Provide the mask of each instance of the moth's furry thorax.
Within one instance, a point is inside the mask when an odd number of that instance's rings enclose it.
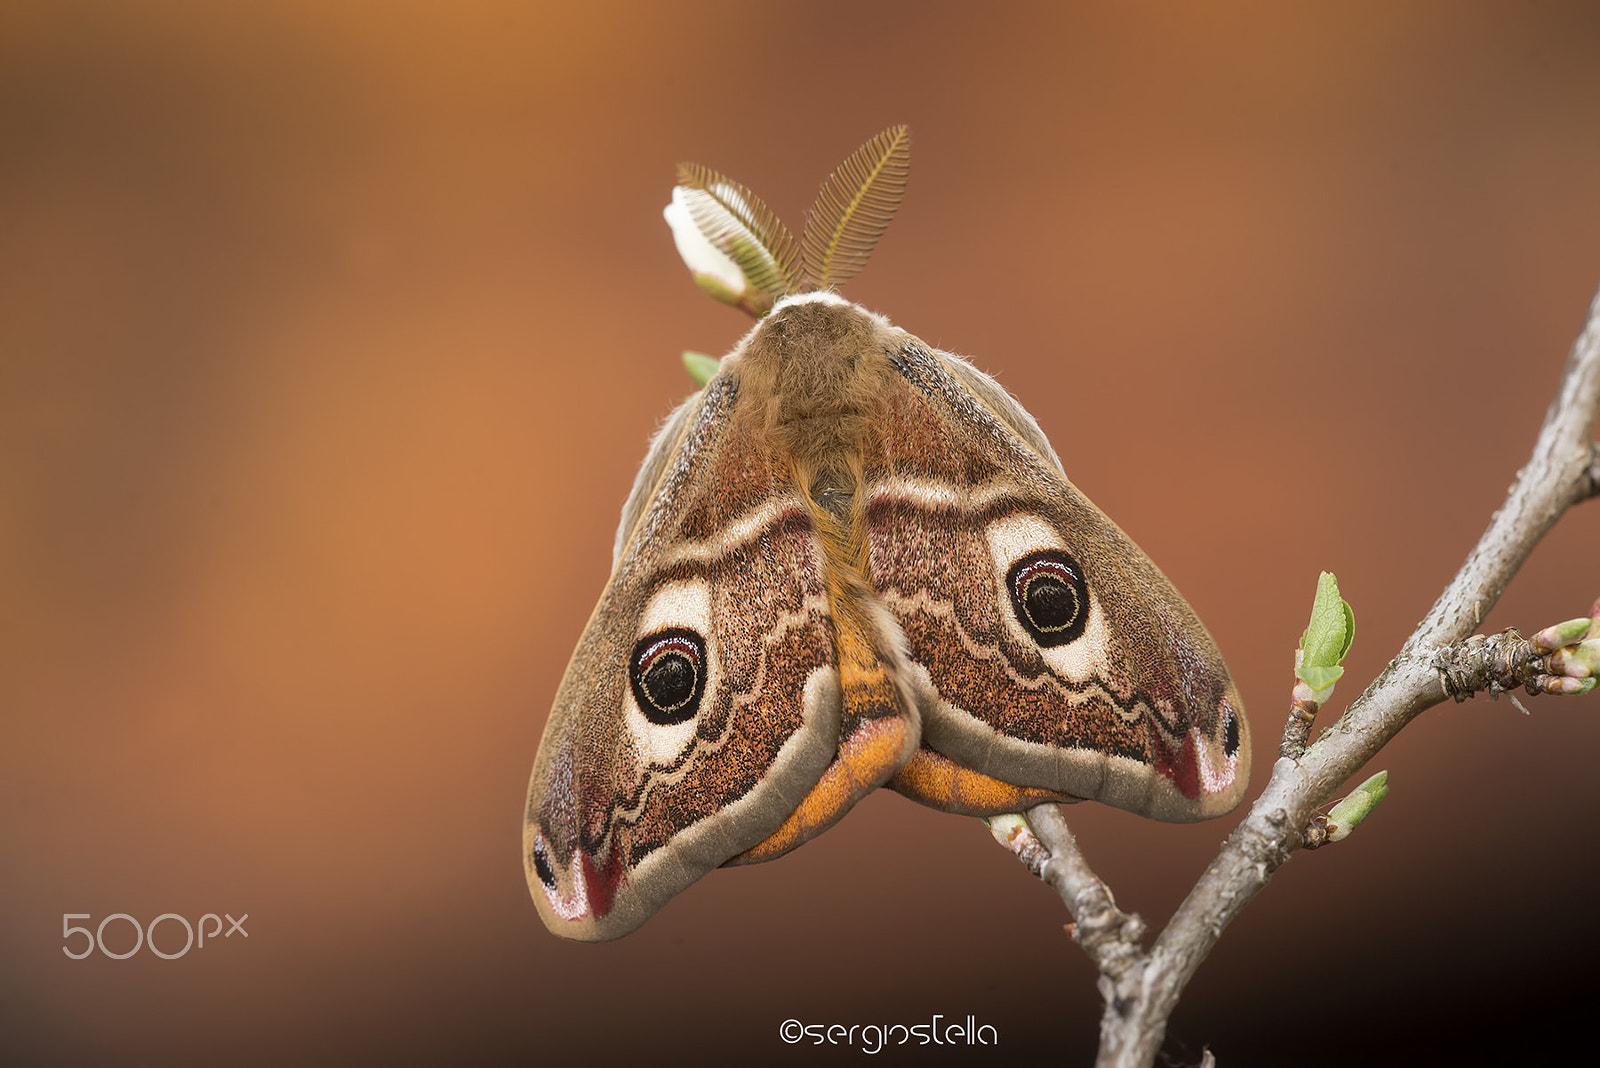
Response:
[[[756,421],[751,429],[777,446],[801,468],[858,467],[861,453],[869,450],[885,393],[883,380],[894,372],[886,354],[899,347],[904,335],[885,320],[830,294],[810,294],[782,301],[746,338],[737,355],[740,416]]]

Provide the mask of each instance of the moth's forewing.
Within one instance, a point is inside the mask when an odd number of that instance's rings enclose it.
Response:
[[[738,391],[733,376],[714,378],[676,440],[661,440],[640,474],[656,484],[637,493],[634,526],[562,681],[534,766],[528,794],[524,855],[529,885],[548,927],[566,937],[595,941],[625,935],[698,877],[762,841],[782,823],[831,761],[838,743],[839,689],[821,555],[808,512],[788,482],[787,467],[729,418]]]
[[[1155,818],[1179,822],[1207,818],[1234,808],[1249,780],[1249,737],[1241,700],[1211,636],[1175,588],[1122,530],[1072,486],[1031,417],[992,380],[964,362],[901,333],[889,358],[902,372],[886,401],[880,462],[869,470],[865,506],[875,582],[906,634],[910,657],[924,671],[924,744],[959,764],[1010,783],[1098,800]]]

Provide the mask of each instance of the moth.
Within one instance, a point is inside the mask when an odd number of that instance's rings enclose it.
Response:
[[[668,215],[735,270],[699,276],[702,287],[760,317],[703,388],[675,411],[654,439],[621,514],[611,576],[562,679],[532,770],[523,852],[530,891],[548,928],[566,938],[601,941],[626,934],[714,867],[772,860],[825,830],[880,785],[943,811],[989,817],[1049,801],[1095,800],[1164,821],[1203,820],[1234,808],[1249,781],[1249,726],[1224,661],[1198,617],[1150,559],[1073,485],[1035,420],[989,376],[831,291],[859,269],[901,202],[909,163],[909,131],[895,126],[860,148],[824,183],[799,243],[751,191],[707,169],[685,164]]]

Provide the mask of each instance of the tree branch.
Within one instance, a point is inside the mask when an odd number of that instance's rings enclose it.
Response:
[[[1300,758],[1281,755],[1264,790],[1147,953],[1137,945],[1143,925],[1116,910],[1108,889],[1083,862],[1055,805],[1031,809],[1026,817],[1052,855],[1041,872],[1058,890],[1079,924],[1075,935],[1100,968],[1104,1008],[1098,1066],[1147,1066],[1153,1063],[1179,995],[1227,926],[1304,840],[1316,810],[1420,712],[1450,697],[1441,667],[1454,661],[1458,646],[1476,629],[1538,542],[1570,506],[1600,494],[1600,447],[1592,440],[1600,400],[1600,294],[1596,293],[1584,328],[1572,350],[1530,458],[1459,572],[1390,664]]]
[[[1139,963],[1139,944],[1146,927],[1138,916],[1125,913],[1117,907],[1109,887],[1090,868],[1082,855],[1058,805],[1044,805],[1031,811],[1027,819],[1042,845],[1042,865],[1038,876],[1058,891],[1074,917],[1072,934],[1104,975],[1114,980]]]

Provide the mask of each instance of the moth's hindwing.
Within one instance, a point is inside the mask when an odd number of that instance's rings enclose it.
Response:
[[[625,516],[616,567],[563,678],[533,769],[526,812],[524,856],[530,888],[548,927],[566,937],[597,941],[626,934],[698,877],[765,840],[787,819],[832,761],[839,744],[840,692],[823,560],[810,513],[789,480],[788,466],[729,419],[738,391],[736,379],[722,375],[659,438],[639,477],[655,484],[636,488]]]
[[[1234,808],[1249,780],[1249,735],[1240,697],[1209,634],[1175,588],[1123,531],[1072,486],[1033,419],[992,380],[957,357],[934,351],[899,331],[885,355],[901,373],[885,399],[879,461],[866,472],[865,516],[870,535],[872,572],[880,594],[903,628],[923,693],[923,752],[894,782],[897,790],[947,810],[994,814],[941,785],[949,763],[1013,785],[1092,799],[1170,822],[1203,819]]]

